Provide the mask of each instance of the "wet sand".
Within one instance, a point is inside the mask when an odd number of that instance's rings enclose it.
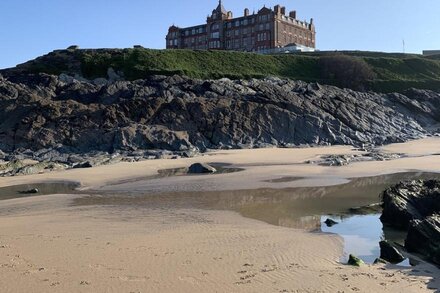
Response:
[[[339,292],[434,292],[439,286],[440,271],[432,265],[425,264],[412,268],[374,266],[366,265],[358,269],[338,263],[342,252],[342,239],[336,235],[308,232],[304,230],[271,225],[271,220],[253,219],[243,211],[232,211],[186,206],[99,204],[78,204],[84,195],[49,195],[0,201],[0,287],[3,292]],[[439,153],[440,139],[436,138],[385,147],[384,151],[408,153],[409,157],[387,162],[362,162],[343,167],[327,167],[301,164],[307,160],[316,158],[320,155],[358,153],[347,147],[218,151],[199,158],[172,160],[159,160],[117,165],[23,177],[0,178],[0,186],[59,180],[81,182],[83,190],[98,190],[103,193],[142,194],[181,192],[216,191],[233,193],[242,190],[259,188],[264,191],[307,186],[335,185],[347,182],[348,178],[380,175],[415,170],[440,173],[440,156],[434,154]],[[133,180],[140,177],[154,176],[158,170],[183,167],[198,161],[230,163],[245,170],[237,173],[196,176],[181,176],[148,180]],[[107,185],[118,181],[123,184]]]

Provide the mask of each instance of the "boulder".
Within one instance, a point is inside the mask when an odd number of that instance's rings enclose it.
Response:
[[[387,261],[391,263],[398,263],[402,262],[405,258],[396,248],[387,241],[382,241],[379,243],[380,247],[380,258]]]
[[[188,173],[194,174],[209,173],[214,173],[218,171],[213,167],[208,164],[204,163],[196,163],[192,165],[191,165],[188,170]]]
[[[347,264],[352,266],[356,266],[359,267],[364,264],[364,261],[357,257],[351,254],[350,253],[348,262]]]

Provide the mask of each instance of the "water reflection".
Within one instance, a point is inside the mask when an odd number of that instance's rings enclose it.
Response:
[[[381,214],[373,214],[369,215],[356,215],[348,217],[332,216],[321,216],[321,222],[324,222],[328,217],[338,222],[338,224],[331,227],[324,225],[321,228],[322,232],[334,233],[340,235],[344,240],[344,254],[341,261],[346,262],[350,253],[354,254],[368,263],[373,263],[375,259],[380,256],[380,252],[379,241],[386,239],[392,242],[397,242],[402,243],[406,233],[396,232],[392,233],[393,237],[389,238],[386,232],[384,234],[383,226],[379,218]],[[409,266],[409,261],[408,259],[398,265]]]

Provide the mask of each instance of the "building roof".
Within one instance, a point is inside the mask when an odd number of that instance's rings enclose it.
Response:
[[[221,0],[219,0],[219,4],[217,8],[216,7],[216,11],[223,14],[227,14],[228,13],[224,6],[223,5]]]

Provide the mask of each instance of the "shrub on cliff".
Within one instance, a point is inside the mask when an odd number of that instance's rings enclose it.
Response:
[[[368,86],[369,81],[371,81],[375,78],[375,74],[370,65],[361,58],[339,54],[339,55],[322,56],[319,61],[321,73],[323,79],[332,81],[339,86],[340,86],[357,90],[365,90]]]

